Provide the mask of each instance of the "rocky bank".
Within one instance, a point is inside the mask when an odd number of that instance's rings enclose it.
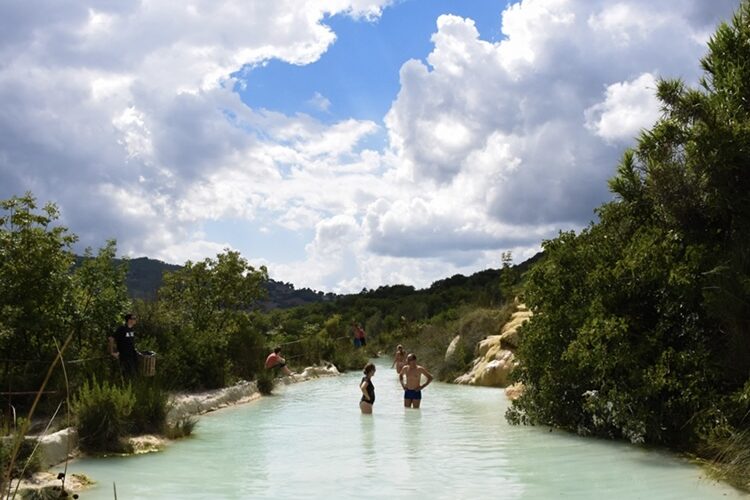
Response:
[[[453,382],[461,384],[497,387],[508,387],[508,392],[509,397],[517,396],[520,388],[516,386],[509,387],[510,381],[510,375],[518,363],[515,356],[515,351],[519,345],[521,339],[519,330],[520,326],[531,318],[532,314],[524,304],[518,304],[516,310],[512,315],[509,321],[503,325],[498,334],[488,336],[477,344],[475,360],[471,369],[466,373],[456,378]],[[451,347],[458,343],[458,338],[455,338],[445,355],[449,355]]]

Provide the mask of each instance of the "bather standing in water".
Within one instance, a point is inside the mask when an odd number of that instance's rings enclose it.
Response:
[[[400,343],[396,349],[394,356],[394,360],[391,367],[395,367],[397,374],[400,374],[401,370],[406,363],[406,353],[403,348],[403,347]]]
[[[404,366],[399,374],[399,380],[404,390],[404,407],[418,409],[421,402],[421,391],[433,381],[433,377],[422,365],[417,365],[416,361],[417,357],[413,352],[407,355],[407,364]],[[427,379],[426,384],[421,384],[421,376],[424,375]]]
[[[373,407],[375,400],[375,390],[371,378],[375,374],[376,368],[374,364],[370,362],[365,365],[363,372],[365,376],[362,379],[360,385],[360,389],[362,393],[362,397],[360,401],[360,409],[363,414],[372,414]]]

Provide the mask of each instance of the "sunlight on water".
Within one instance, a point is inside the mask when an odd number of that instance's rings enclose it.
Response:
[[[502,417],[508,404],[501,390],[434,383],[425,390],[421,410],[402,409],[402,392],[388,360],[377,360],[375,415],[360,416],[358,382],[362,374],[356,373],[278,388],[277,395],[202,417],[192,438],[172,444],[165,452],[136,457],[79,460],[73,463],[68,473],[84,472],[98,482],[98,487],[81,494],[83,499],[112,499],[112,483],[116,482],[119,499],[250,498],[296,499],[301,498],[453,498],[544,499],[564,497],[578,499],[680,499],[743,498],[737,491],[706,479],[699,468],[670,454],[645,450],[625,444],[586,439],[547,429],[509,426]]]

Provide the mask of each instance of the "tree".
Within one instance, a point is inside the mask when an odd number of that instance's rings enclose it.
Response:
[[[502,267],[500,277],[500,295],[503,300],[508,301],[512,301],[514,296],[514,287],[518,280],[518,270],[512,266],[513,260],[512,251],[506,251],[501,254]]]
[[[158,293],[160,305],[156,310],[172,319],[160,318],[162,331],[169,332],[166,338],[158,339],[163,353],[164,364],[177,382],[186,387],[223,387],[232,373],[246,377],[250,372],[239,365],[244,364],[255,366],[257,360],[241,358],[243,353],[259,358],[260,333],[247,316],[255,303],[265,296],[265,284],[268,279],[267,269],[263,266],[256,270],[236,251],[227,250],[213,259],[209,258],[197,263],[188,262],[180,270],[165,273],[164,283]],[[238,343],[246,343],[249,349],[237,349]]]
[[[77,331],[77,346],[80,352],[102,353],[106,336],[112,332],[130,306],[126,284],[127,262],[115,266],[116,244],[115,240],[108,240],[95,257],[87,247],[80,266],[75,269],[72,277],[75,326]]]
[[[159,291],[159,297],[174,313],[190,322],[197,331],[211,330],[218,333],[236,313],[250,310],[255,302],[265,296],[264,284],[268,279],[267,269],[263,266],[256,270],[237,252],[226,249],[224,253],[218,254],[216,259],[207,258],[200,262],[194,263],[188,260],[184,267],[174,272],[165,273],[163,286]]]
[[[71,246],[77,239],[66,227],[54,224],[60,215],[57,207],[50,203],[39,209],[31,192],[0,202],[0,315],[0,322],[5,333],[0,338],[0,350],[5,358],[51,360],[56,353],[52,339],[62,337],[64,331],[71,323],[71,280],[70,271],[73,261]]]
[[[577,235],[568,232],[544,244],[546,259],[531,272],[525,298],[536,315],[524,328],[524,339],[518,353],[522,366],[518,376],[528,389],[508,413],[510,420],[554,425],[579,432],[642,441],[694,447],[728,424],[746,427],[740,393],[746,395],[750,364],[750,181],[750,25],[750,1],[744,0],[731,24],[722,24],[709,43],[709,52],[701,62],[705,72],[700,89],[688,89],[680,80],[659,81],[657,93],[663,107],[663,116],[651,130],[643,132],[635,148],[625,154],[610,187],[618,198],[598,209],[599,221]]]

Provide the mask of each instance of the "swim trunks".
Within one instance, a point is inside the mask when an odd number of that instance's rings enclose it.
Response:
[[[416,390],[406,389],[404,393],[404,399],[413,400],[421,400],[421,390]]]

